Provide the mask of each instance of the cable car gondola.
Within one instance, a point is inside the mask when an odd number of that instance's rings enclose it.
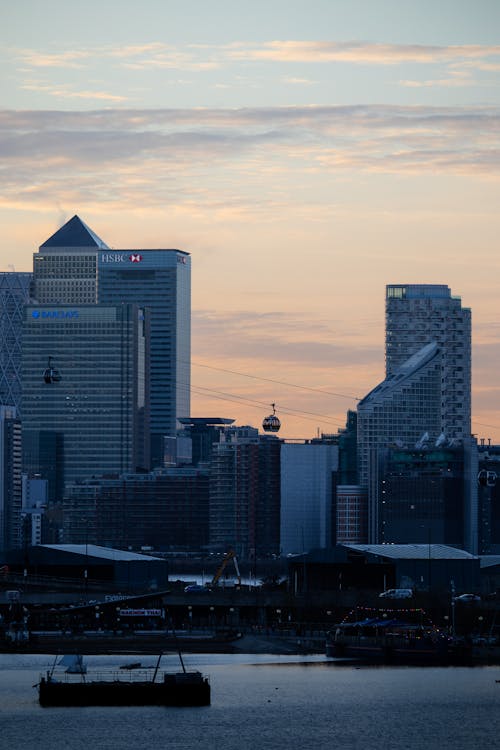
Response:
[[[61,378],[60,372],[56,368],[52,366],[52,358],[53,357],[49,356],[48,361],[48,365],[43,374],[43,379],[46,384],[50,384],[60,382]]]
[[[262,423],[263,430],[266,432],[279,432],[281,425],[281,423],[275,412],[275,403],[272,403],[271,405],[273,409],[273,414],[265,417]]]

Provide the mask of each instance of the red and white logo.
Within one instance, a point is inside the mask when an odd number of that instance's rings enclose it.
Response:
[[[133,263],[137,263],[142,261],[142,255],[138,254],[132,254],[129,256],[129,260]]]

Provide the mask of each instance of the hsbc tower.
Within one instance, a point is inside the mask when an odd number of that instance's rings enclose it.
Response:
[[[150,343],[149,362],[151,464],[152,468],[163,465],[164,436],[175,436],[178,425],[177,419],[190,414],[190,393],[191,259],[189,253],[176,249],[111,249],[79,217],[74,216],[42,245],[34,256],[34,299],[41,304],[108,304],[133,303],[150,311]]]

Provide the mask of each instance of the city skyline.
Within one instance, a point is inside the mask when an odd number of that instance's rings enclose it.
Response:
[[[346,413],[384,377],[384,292],[386,284],[447,284],[472,312],[473,373],[472,432],[500,443],[500,388],[495,379],[500,350],[497,292],[499,218],[497,208],[499,167],[500,47],[496,42],[500,8],[495,2],[395,3],[352,2],[276,3],[183,3],[120,3],[120,11],[91,1],[81,8],[54,0],[43,5],[23,0],[1,10],[3,109],[0,115],[4,163],[0,207],[4,239],[0,253],[0,270],[30,271],[33,254],[44,240],[76,213],[112,247],[177,247],[191,254],[193,266],[192,416],[225,416],[258,426],[275,401],[284,437],[309,437],[344,426]]]

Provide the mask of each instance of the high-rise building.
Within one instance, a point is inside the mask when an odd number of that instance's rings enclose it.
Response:
[[[441,374],[440,383],[440,407],[441,431],[449,438],[469,438],[471,433],[471,312],[469,308],[463,308],[459,297],[452,296],[449,287],[445,285],[415,284],[398,284],[386,286],[386,377],[392,376],[401,365],[428,343],[436,343],[439,353]]]
[[[190,255],[178,249],[141,249],[123,250],[111,249],[75,215],[42,245],[34,256],[34,297],[39,304],[100,304],[113,305],[130,302],[149,309],[151,322],[150,361],[151,437],[151,466],[162,466],[165,436],[175,436],[178,425],[177,419],[190,414]]]
[[[370,461],[376,460],[376,453],[379,448],[392,444],[402,446],[415,446],[419,441],[428,442],[437,440],[441,433],[441,362],[438,345],[434,342],[426,345],[414,354],[358,403],[358,417],[357,428],[359,484],[366,487],[369,483]]]
[[[280,553],[280,457],[281,441],[275,436],[259,435],[256,428],[247,427],[227,427],[220,437],[220,442],[213,445],[210,467],[210,545],[221,550],[234,549],[239,557],[251,559]]]
[[[463,446],[430,446],[425,448],[402,449],[394,448],[380,449],[378,453],[378,476],[377,509],[374,520],[377,528],[374,536],[378,543],[430,543],[464,547],[467,512],[466,506],[469,495],[464,469],[464,461],[467,455]]]
[[[17,412],[17,416],[20,417],[21,399],[21,339],[23,316],[23,306],[29,302],[33,274],[25,272],[6,272],[0,274],[0,404],[14,406]]]
[[[469,439],[471,432],[471,309],[462,307],[460,298],[452,296],[449,287],[442,285],[399,284],[386,286],[386,378],[358,404],[358,448],[359,482],[365,486],[368,481],[369,451],[386,445],[392,442],[413,445],[421,438],[427,441]]]
[[[316,440],[304,443],[283,443],[281,451],[281,549],[283,554],[294,554],[307,552],[312,549],[330,547],[335,534],[334,525],[334,474],[339,469],[339,448],[337,442]]]
[[[452,296],[449,288],[444,285],[387,285],[386,292],[386,378],[358,403],[358,456],[359,484],[368,489],[368,542],[375,543],[380,540],[378,486],[380,454],[389,447],[419,451],[461,445],[469,458],[463,462],[464,474],[472,470],[474,448],[471,442],[471,310],[462,307],[460,298]],[[468,495],[462,500],[465,513],[463,532],[464,545],[471,550],[476,549],[477,523],[473,512],[477,504],[470,481]],[[409,501],[407,496],[400,498],[402,504]],[[416,466],[415,475],[422,469]]]
[[[0,550],[4,551],[21,547],[22,535],[21,519],[22,499],[21,450],[21,426],[14,407],[0,406]]]
[[[62,500],[60,493],[65,482],[108,473],[118,473],[147,468],[149,463],[148,314],[136,305],[29,305],[25,307],[22,374],[23,392],[23,469],[29,476],[38,475],[49,480],[49,501]],[[47,444],[50,448],[47,454],[44,449]]]

